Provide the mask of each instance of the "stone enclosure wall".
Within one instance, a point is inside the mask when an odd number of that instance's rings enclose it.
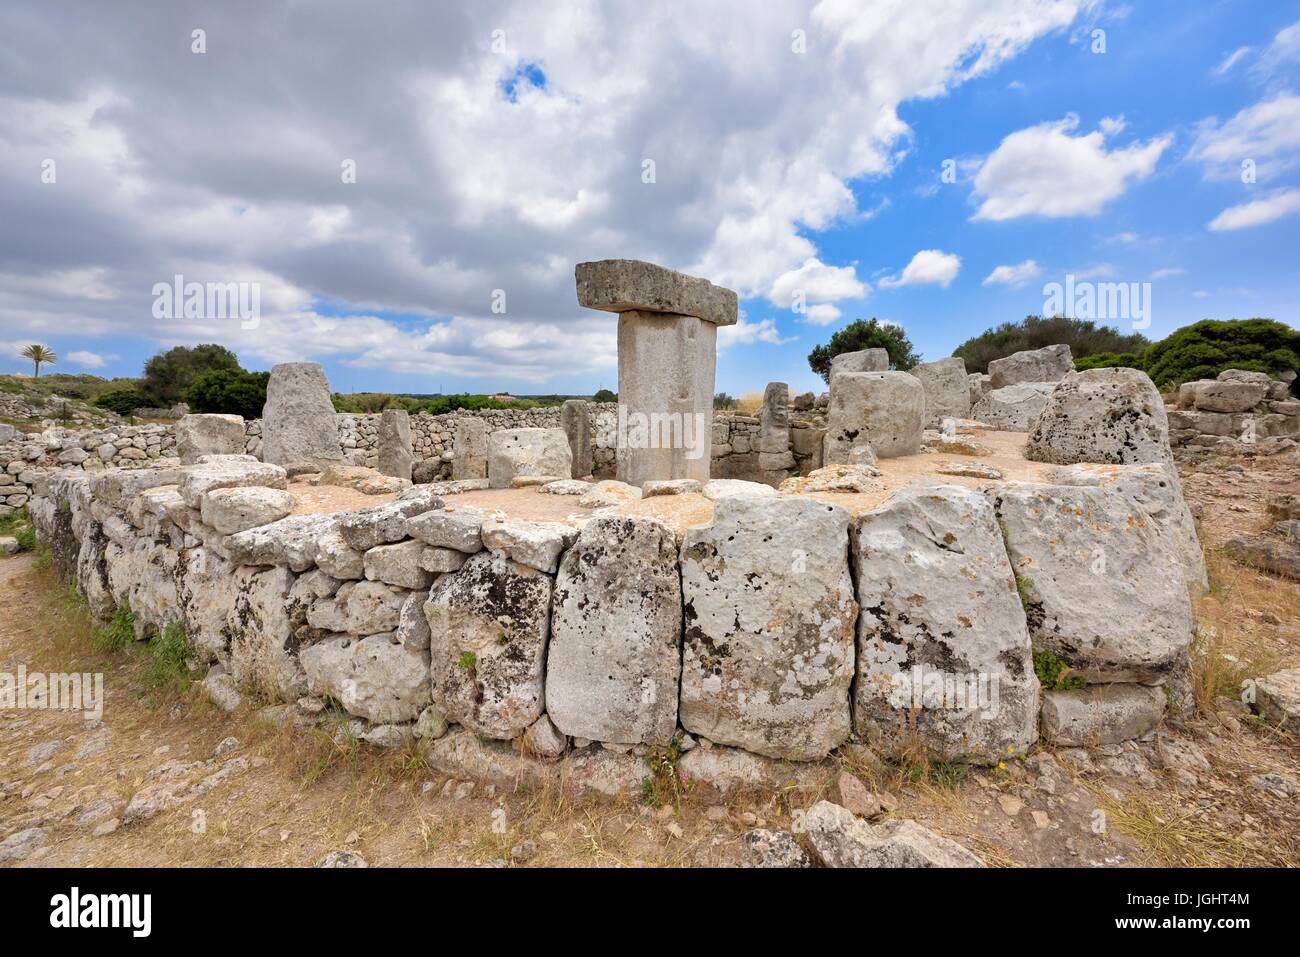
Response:
[[[442,502],[437,485],[414,486],[387,504],[339,514],[289,516],[284,469],[260,462],[218,459],[178,468],[56,472],[37,477],[30,506],[33,522],[63,579],[75,583],[98,620],[124,605],[134,613],[139,638],[174,623],[184,628],[211,699],[231,708],[250,693],[275,703],[282,720],[312,723],[335,701],[362,739],[383,745],[425,737],[433,763],[453,775],[473,766],[514,779],[583,778],[604,793],[638,793],[647,749],[680,739],[688,750],[682,770],[725,760],[759,777],[783,763],[816,761],[852,738],[889,751],[917,740],[945,758],[990,763],[1027,749],[1041,734],[1062,743],[1107,743],[1147,734],[1179,692],[1192,630],[1189,588],[1197,585],[1195,532],[1165,465],[1066,466],[1048,483],[1009,483],[984,490],[938,485],[907,489],[857,519],[839,505],[728,482],[705,488],[715,507],[712,522],[679,533],[653,519],[604,512],[577,526],[512,519]],[[1032,650],[1050,651],[1092,682],[1085,690],[1041,692],[1030,661]]]

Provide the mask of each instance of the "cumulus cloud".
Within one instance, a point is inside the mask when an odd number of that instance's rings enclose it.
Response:
[[[1159,269],[1151,273],[1150,280],[1157,280],[1176,277],[1186,274],[1186,270],[1180,267],[1168,267]]]
[[[149,335],[160,344],[217,339],[261,359],[335,357],[360,365],[392,362],[398,368],[529,378],[612,360],[609,321],[588,319],[575,304],[572,268],[577,261],[618,256],[655,260],[759,297],[820,254],[810,234],[861,215],[849,182],[887,175],[911,143],[899,104],[941,94],[1010,60],[1035,39],[1068,26],[1087,0],[911,0],[867,5],[846,1],[748,3],[679,5],[670,16],[635,0],[576,5],[566,16],[523,0],[446,4],[394,2],[379,16],[352,3],[236,0],[203,10],[208,52],[190,53],[193,15],[180,4],[146,8],[88,5],[75,11],[19,0],[0,9],[0,34],[13,39],[0,66],[0,144],[9,168],[33,173],[0,180],[0,274],[46,280],[0,291],[0,322],[14,330],[75,329],[83,336]],[[195,281],[255,281],[293,292],[288,303],[263,300],[263,326],[248,333],[230,322],[146,325],[152,285],[180,273]],[[46,158],[57,162],[57,182],[42,183],[37,174]],[[791,49],[792,24],[806,32],[806,54]],[[490,311],[497,289],[509,299],[505,317]],[[349,318],[319,314],[320,302],[337,305]],[[608,335],[596,343],[582,337],[593,327]]]
[[[793,340],[798,337],[782,337],[773,319],[769,318],[752,323],[742,314],[736,323],[730,326],[720,327],[718,331],[718,349],[726,348],[734,345],[760,342],[773,345],[780,345]]]
[[[1206,227],[1211,231],[1232,231],[1270,223],[1286,216],[1300,213],[1300,189],[1287,188],[1274,191],[1262,198],[1226,208],[1215,217]]]
[[[1266,180],[1294,167],[1300,162],[1300,94],[1282,93],[1247,107],[1222,124],[1213,118],[1203,123],[1188,153],[1189,158],[1204,164],[1206,177],[1213,179],[1235,179],[1240,177],[1243,160],[1253,161],[1257,180]]]
[[[1079,125],[1078,117],[1072,114],[1063,119],[1019,130],[1008,135],[982,165],[974,181],[974,197],[980,202],[974,220],[1002,221],[1034,215],[1052,218],[1097,215],[1106,203],[1120,196],[1131,183],[1148,177],[1173,139],[1169,134],[1107,150],[1106,139],[1119,133],[1124,127],[1122,119],[1104,119],[1097,131],[1073,136]]]
[[[918,285],[936,284],[946,288],[957,275],[960,269],[961,261],[959,256],[934,249],[928,249],[917,252],[899,275],[882,279],[879,284],[883,288]]]
[[[805,261],[802,265],[779,276],[768,293],[768,299],[773,305],[800,313],[804,322],[821,326],[830,324],[841,316],[841,311],[833,303],[839,300],[864,298],[870,291],[870,285],[859,280],[853,266],[836,267],[826,265],[814,257]]]
[[[1042,270],[1034,259],[1028,259],[1018,264],[1012,265],[998,265],[983,281],[982,285],[1004,284],[1019,287],[1041,274]]]
[[[85,350],[75,350],[67,354],[66,359],[73,364],[87,368],[97,369],[102,368],[110,361],[116,357],[112,355],[101,355],[97,353]]]

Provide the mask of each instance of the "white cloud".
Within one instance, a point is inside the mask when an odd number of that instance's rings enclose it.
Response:
[[[1122,120],[1104,119],[1100,130],[1081,135],[1071,135],[1080,125],[1077,116],[1069,115],[1065,119],[1019,130],[1007,136],[985,162],[975,178],[974,195],[981,202],[973,218],[979,220],[1003,221],[1032,215],[1052,218],[1097,215],[1106,203],[1122,194],[1131,182],[1148,178],[1173,137],[1169,134],[1108,151],[1105,144],[1106,137],[1122,128]]]
[[[1194,298],[1199,299],[1205,299],[1209,297],[1210,293],[1204,290],[1197,290],[1192,293]]]
[[[1097,264],[1072,271],[1072,275],[1078,280],[1112,277],[1116,275],[1116,269],[1113,264],[1107,263],[1097,263]]]
[[[842,316],[841,310],[833,304],[826,303],[809,306],[806,310],[803,320],[807,323],[820,326],[830,325]]]
[[[736,324],[718,328],[718,347],[721,349],[740,344],[751,344],[757,342],[775,345],[779,345],[792,341],[797,337],[781,337],[774,320],[770,318],[764,319],[756,323],[749,322],[744,315],[740,315]]]
[[[1300,189],[1282,189],[1276,190],[1262,198],[1246,203],[1226,208],[1209,223],[1207,228],[1212,231],[1231,231],[1266,224],[1289,215],[1300,213]]]
[[[1212,71],[1213,75],[1218,76],[1222,76],[1227,73],[1239,62],[1254,51],[1254,47],[1244,46],[1236,49],[1224,57],[1216,67]]]
[[[12,168],[38,170],[44,157],[58,156],[58,186],[13,176],[0,182],[8,243],[0,241],[0,274],[39,280],[0,288],[0,322],[8,329],[75,329],[84,336],[147,335],[162,345],[208,336],[259,357],[334,358],[364,367],[535,380],[600,365],[612,355],[612,325],[584,315],[574,302],[573,263],[617,255],[654,260],[759,297],[821,255],[810,234],[862,215],[850,185],[888,174],[911,145],[911,129],[898,117],[901,104],[944,93],[1009,61],[1036,39],[1069,26],[1090,0],[912,0],[868,5],[851,0],[745,2],[681,5],[669,16],[637,0],[578,5],[565,17],[525,0],[403,7],[391,17],[376,18],[341,0],[301,10],[289,0],[218,7],[206,13],[208,36],[239,36],[246,69],[212,73],[224,60],[191,56],[166,17],[92,4],[72,14],[48,5],[35,14],[0,7],[0,33],[25,37],[5,63],[6,95],[0,96],[0,152]],[[235,323],[183,326],[147,323],[150,286],[179,272],[197,281],[259,280],[296,301],[263,305],[263,329],[250,336]],[[296,292],[366,314],[342,320],[312,314]],[[544,84],[520,83],[512,100],[501,85],[525,61],[546,74]],[[768,343],[780,335],[760,322],[727,338]],[[508,292],[509,319],[489,312],[495,288]],[[808,55],[788,50],[794,25],[807,31]],[[511,55],[493,54],[489,37],[504,27]],[[852,267],[819,278],[853,289]],[[342,160],[356,160],[357,184],[340,182]],[[645,159],[656,161],[655,183],[641,182]],[[322,62],[347,62],[345,71],[321,72]]]
[[[110,361],[117,357],[111,354],[103,355],[85,350],[78,350],[67,353],[67,360],[78,366],[95,369],[102,368]]]
[[[1215,179],[1236,179],[1240,177],[1243,160],[1254,161],[1257,180],[1264,180],[1295,167],[1300,161],[1300,94],[1282,93],[1244,109],[1222,124],[1213,119],[1204,122],[1188,153],[1189,158],[1205,165],[1205,177]]]
[[[946,288],[957,275],[960,269],[961,261],[959,256],[934,249],[918,251],[904,269],[900,275],[880,280],[880,287],[892,287],[933,284]]]
[[[984,279],[982,285],[1004,284],[1019,287],[1041,274],[1042,270],[1034,259],[1028,259],[1018,264],[1012,265],[999,265]]]
[[[813,256],[796,269],[785,272],[775,280],[768,294],[768,299],[773,305],[788,309],[801,293],[805,302],[829,302],[844,299],[854,299],[864,297],[871,288],[858,280],[853,266],[836,267],[826,265]]]
[[[1186,270],[1180,267],[1169,267],[1156,270],[1150,276],[1151,280],[1157,280],[1176,277],[1186,274]]]
[[[1274,75],[1290,64],[1300,61],[1300,21],[1280,30],[1269,45],[1260,55],[1258,62],[1252,67],[1252,73],[1259,79],[1267,81],[1272,79]]]

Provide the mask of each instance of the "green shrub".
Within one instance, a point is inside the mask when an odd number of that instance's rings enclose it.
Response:
[[[964,360],[968,373],[986,373],[989,362],[1020,352],[1062,343],[1070,346],[1072,355],[1076,360],[1100,353],[1115,355],[1142,353],[1150,342],[1139,333],[1125,334],[1114,328],[1098,325],[1095,321],[1065,317],[1028,316],[1019,322],[1007,322],[969,339],[957,347],[952,354]]]
[[[1119,354],[1104,352],[1079,358],[1074,361],[1074,368],[1078,371],[1099,368],[1125,368],[1144,369],[1143,357],[1132,352]]]
[[[158,689],[175,684],[183,690],[189,686],[189,673],[186,661],[189,651],[189,642],[182,626],[176,622],[171,622],[151,638],[147,647],[149,658],[143,677],[144,684],[151,689]]]
[[[197,376],[184,394],[185,400],[194,412],[240,415],[247,419],[260,417],[265,403],[269,372],[250,372],[240,369],[215,369],[203,372]]]
[[[828,383],[832,358],[842,353],[859,351],[871,348],[884,348],[888,351],[891,369],[908,371],[921,361],[902,327],[891,323],[882,323],[875,318],[867,321],[856,320],[833,334],[828,344],[816,346],[808,356],[809,366]]]
[[[90,644],[93,651],[106,652],[117,651],[131,646],[135,641],[135,616],[128,606],[123,604],[116,607],[109,624],[96,628],[92,634]]]
[[[148,406],[149,404],[147,397],[137,390],[132,388],[120,388],[107,391],[94,400],[94,405],[101,408],[107,409],[121,416],[130,416],[135,409]]]
[[[1034,671],[1043,688],[1050,690],[1071,690],[1084,687],[1086,683],[1082,678],[1071,673],[1069,666],[1064,663],[1051,650],[1034,650],[1033,655]]]
[[[1264,372],[1274,376],[1288,370],[1300,370],[1300,332],[1282,323],[1261,318],[1242,320],[1205,320],[1180,328],[1149,348],[1144,357],[1145,368],[1157,386],[1163,389],[1193,380],[1216,377],[1220,372],[1232,368]],[[1298,390],[1294,382],[1291,390]]]

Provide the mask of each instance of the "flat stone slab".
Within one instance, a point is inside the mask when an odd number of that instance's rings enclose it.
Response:
[[[1045,739],[1062,746],[1089,747],[1117,743],[1142,737],[1161,722],[1167,702],[1164,687],[1132,684],[1110,684],[1076,690],[1044,692],[1041,716],[1042,735]]]
[[[577,264],[575,271],[578,303],[584,307],[618,313],[641,311],[688,315],[719,325],[736,324],[738,312],[737,294],[733,291],[713,284],[705,279],[694,277],[657,265],[637,260],[612,259]]]
[[[1290,729],[1300,728],[1300,667],[1274,673],[1255,682],[1255,692],[1254,709],[1271,724]]]

